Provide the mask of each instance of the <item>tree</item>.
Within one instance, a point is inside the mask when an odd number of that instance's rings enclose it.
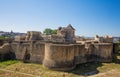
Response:
[[[57,34],[57,30],[55,29],[51,31],[53,32],[50,34]]]
[[[57,34],[57,30],[55,29],[46,28],[43,32],[44,34],[48,35]]]

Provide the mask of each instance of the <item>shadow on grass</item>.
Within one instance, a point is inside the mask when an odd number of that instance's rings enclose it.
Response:
[[[97,68],[102,66],[102,63],[98,62],[89,62],[91,63],[86,63],[77,65],[75,69],[67,72],[75,74],[77,75],[88,76],[96,74],[100,73],[99,72],[97,69]]]

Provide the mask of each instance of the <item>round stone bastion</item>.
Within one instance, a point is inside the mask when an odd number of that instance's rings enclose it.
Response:
[[[45,43],[45,54],[43,63],[44,67],[47,67],[45,68],[56,70],[65,71],[74,69],[76,65],[75,66],[74,57],[74,45],[72,44],[59,44],[49,43]]]

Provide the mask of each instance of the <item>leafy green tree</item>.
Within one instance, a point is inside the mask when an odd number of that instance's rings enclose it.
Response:
[[[55,28],[54,30],[49,28],[47,28],[42,32],[47,35],[57,34],[57,30]]]
[[[57,29],[55,29],[51,31],[53,32],[50,34],[57,34]]]

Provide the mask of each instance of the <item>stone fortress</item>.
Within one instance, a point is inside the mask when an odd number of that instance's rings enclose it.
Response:
[[[12,42],[8,43],[4,43],[0,44],[0,59],[3,60],[6,58],[13,59],[21,60],[25,62],[30,62],[43,64],[45,68],[56,70],[64,70],[62,71],[70,70],[74,69],[76,66],[78,64],[90,62],[96,61],[101,62],[111,62],[113,57],[112,54],[113,54],[118,51],[118,46],[114,43],[113,42],[113,37],[109,36],[103,37],[99,37],[97,34],[96,37],[94,39],[90,40],[79,41],[75,39],[75,30],[70,24],[66,27],[59,27],[57,31],[57,34],[51,35],[44,35],[40,32],[34,31],[28,31],[26,35],[27,36],[16,36],[14,40]]]

